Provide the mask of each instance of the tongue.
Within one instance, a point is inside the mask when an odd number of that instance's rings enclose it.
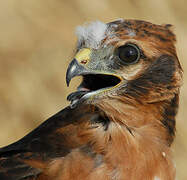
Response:
[[[91,90],[89,89],[84,87],[80,87],[79,86],[78,91],[87,91],[87,92]]]

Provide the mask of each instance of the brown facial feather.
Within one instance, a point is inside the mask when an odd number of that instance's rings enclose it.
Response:
[[[166,50],[166,51],[172,53],[174,56],[176,53],[174,43],[176,42],[176,38],[173,32],[169,29],[172,29],[166,25],[156,25],[149,22],[142,21],[138,20],[126,20],[122,22],[120,21],[115,21],[107,24],[114,27],[115,33],[120,39],[124,39],[129,38],[129,33],[131,36],[130,38],[132,38],[130,31],[134,32],[133,33],[133,38],[137,40],[144,41],[148,43],[151,41],[152,44],[155,45],[156,48],[160,48],[158,49],[161,50],[165,49],[165,48],[161,46],[164,44],[166,48]],[[114,26],[116,23],[117,26]]]
[[[161,180],[175,180],[175,169],[172,161],[172,157],[170,147],[174,139],[175,133],[175,117],[177,112],[179,99],[179,91],[182,79],[182,71],[176,53],[174,44],[176,40],[175,36],[168,25],[157,25],[143,21],[133,20],[125,20],[108,23],[108,28],[112,28],[112,32],[115,36],[106,37],[102,43],[110,42],[110,46],[118,47],[128,42],[136,44],[141,50],[141,59],[135,64],[126,66],[116,65],[114,63],[110,66],[118,72],[125,80],[118,88],[109,91],[105,95],[101,93],[82,103],[72,110],[69,106],[49,119],[29,134],[17,142],[4,148],[0,149],[0,179],[5,180],[52,180],[110,180],[114,179],[119,180],[156,180],[157,177]]]
[[[114,136],[109,154],[107,156],[110,162],[114,161],[122,170],[117,172],[118,176],[118,179],[154,179],[155,176],[161,179],[166,179],[171,180],[175,179],[175,169],[172,164],[169,147],[173,141],[175,133],[175,118],[178,107],[178,100],[179,90],[182,80],[182,72],[181,67],[178,61],[174,45],[175,41],[175,35],[169,30],[167,26],[159,26],[141,21],[130,21],[132,20],[123,22],[113,22],[120,25],[116,29],[116,33],[120,38],[122,40],[134,42],[142,46],[143,53],[146,55],[147,66],[135,76],[127,82],[125,88],[121,87],[119,96],[111,95],[108,98],[98,102],[97,106],[104,111],[114,124],[111,131],[111,136],[116,133],[116,137]],[[129,37],[129,31],[133,31],[133,37]],[[120,159],[122,160],[121,167],[120,165]],[[150,49],[152,53],[147,53]],[[121,139],[123,139],[123,146],[122,144]],[[147,50],[145,46],[149,47]],[[143,174],[142,178],[140,174]]]

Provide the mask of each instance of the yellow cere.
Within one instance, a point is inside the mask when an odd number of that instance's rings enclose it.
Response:
[[[76,54],[75,59],[79,62],[83,61],[84,60],[89,61],[90,59],[91,50],[89,48],[85,48],[83,49],[82,49]]]

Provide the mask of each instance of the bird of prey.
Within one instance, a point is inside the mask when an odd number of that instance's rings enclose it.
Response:
[[[128,20],[120,19],[109,23],[105,23],[98,21],[94,22],[78,27],[76,33],[78,37],[76,52],[74,58],[67,69],[66,80],[68,86],[72,77],[82,76],[82,81],[76,91],[70,94],[67,98],[70,102],[70,105],[50,118],[42,124],[20,140],[10,145],[0,149],[0,180],[112,180],[175,180],[175,167],[172,159],[171,148],[175,135],[175,117],[177,112],[179,100],[179,92],[182,81],[182,69],[178,60],[175,47],[176,39],[170,24],[158,25],[139,20]]]

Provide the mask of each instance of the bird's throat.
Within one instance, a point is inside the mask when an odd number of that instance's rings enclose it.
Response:
[[[168,120],[165,114],[165,107],[172,109],[169,102],[162,102],[148,105],[144,104],[140,104],[134,101],[126,99],[122,103],[121,100],[110,100],[104,101],[97,106],[104,111],[107,115],[111,121],[108,128],[107,132],[103,136],[103,144],[107,145],[103,148],[108,150],[105,157],[111,166],[116,168],[116,176],[123,177],[134,180],[136,179],[143,180],[145,179],[152,180],[156,177],[162,180],[173,180],[175,176],[175,169],[172,161],[171,154],[170,146],[174,136],[168,129],[167,125],[163,122]],[[146,173],[147,177],[144,177]],[[163,115],[165,119],[163,119]]]

